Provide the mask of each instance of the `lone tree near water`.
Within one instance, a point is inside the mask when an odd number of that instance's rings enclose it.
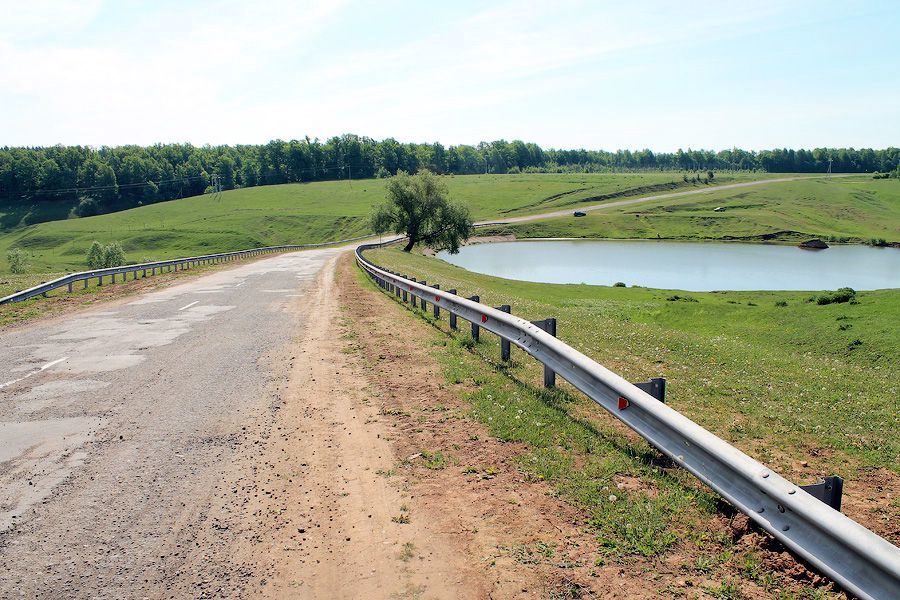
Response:
[[[449,200],[449,193],[443,179],[427,170],[421,170],[414,176],[401,171],[387,182],[387,200],[376,208],[371,220],[374,230],[380,234],[388,231],[409,236],[403,251],[409,252],[416,244],[426,244],[437,250],[447,250],[454,254],[458,252],[460,244],[469,237],[472,226],[468,208],[458,203]]]

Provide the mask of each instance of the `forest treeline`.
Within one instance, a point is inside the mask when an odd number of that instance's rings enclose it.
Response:
[[[635,151],[555,150],[516,140],[444,147],[440,143],[422,144],[401,143],[393,139],[377,140],[349,134],[323,141],[306,139],[289,141],[275,140],[263,145],[207,146],[197,147],[190,144],[167,144],[111,147],[63,146],[24,148],[0,147],[0,204],[17,205],[59,200],[70,202],[76,215],[85,216],[160,201],[198,195],[210,190],[213,173],[217,175],[222,189],[284,183],[393,176],[399,169],[412,173],[425,166],[436,173],[459,174],[542,172],[595,172],[625,170],[758,170],[770,172],[825,172],[831,159],[833,172],[895,172],[900,162],[900,149],[778,149],[755,152],[736,149],[719,151],[689,150],[659,154],[648,150]]]

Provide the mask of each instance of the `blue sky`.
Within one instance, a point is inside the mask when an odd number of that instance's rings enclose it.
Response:
[[[260,143],[276,138],[325,137],[350,132],[372,137],[457,144],[504,138],[538,142],[543,147],[672,150],[679,148],[865,146],[878,148],[900,144],[900,1],[814,1],[694,2],[644,1],[374,2],[279,0],[264,1],[0,0],[0,145],[196,143]]]

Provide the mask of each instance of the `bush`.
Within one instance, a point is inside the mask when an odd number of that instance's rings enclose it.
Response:
[[[10,271],[14,274],[24,274],[27,270],[28,266],[26,260],[27,257],[24,251],[18,248],[13,248],[7,251],[6,256]]]
[[[104,264],[105,268],[117,267],[125,264],[126,258],[123,248],[119,242],[114,242],[104,247]]]
[[[96,215],[100,213],[100,203],[94,198],[85,196],[80,198],[78,204],[75,209],[75,214],[80,217],[86,217]]]
[[[101,245],[98,241],[94,241],[89,248],[87,255],[87,263],[90,269],[97,269],[110,268],[120,266],[126,264],[126,256],[120,242],[114,242],[105,246]]]
[[[852,288],[844,287],[832,292],[828,292],[815,298],[818,305],[826,305],[836,303],[844,303],[849,302],[855,299],[856,293]]]
[[[888,246],[888,245],[887,241],[883,238],[874,238],[869,241],[869,245],[877,247],[884,247]]]
[[[786,301],[780,300],[781,301],[776,301],[775,304],[776,307],[787,307],[788,305]]]
[[[667,301],[672,301],[672,302],[676,301],[691,302],[699,302],[695,298],[688,296],[673,295],[666,298]]]
[[[104,254],[102,245],[96,240],[92,242],[92,243],[87,253],[87,264],[90,269],[98,269],[103,268],[104,260]]]
[[[626,284],[623,282],[617,282],[613,284],[613,287],[622,287],[622,288],[626,287]]]

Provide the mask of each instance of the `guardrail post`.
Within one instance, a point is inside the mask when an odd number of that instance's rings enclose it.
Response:
[[[471,324],[471,336],[476,343],[480,341],[480,328],[474,320]],[[475,302],[480,302],[480,295],[474,295],[468,298],[468,299]]]
[[[89,278],[85,278],[83,281],[83,289],[87,289],[89,280]]]
[[[440,308],[437,302],[431,304],[433,304],[433,314],[436,320],[440,318]],[[440,289],[440,285],[438,284],[434,284],[431,286],[438,290]],[[437,295],[436,298],[437,300]]]
[[[404,303],[408,303],[408,292],[406,288],[402,289],[402,298]],[[410,279],[405,275],[401,276],[405,279]]]
[[[101,274],[99,277],[98,275],[98,281],[97,283],[98,287],[103,285],[102,281],[103,277]]]
[[[68,285],[68,292],[71,293],[73,292],[73,282],[69,282]]]
[[[424,298],[420,298],[420,303],[422,311],[427,311],[427,303],[425,299]],[[427,281],[423,279],[420,283],[424,286],[427,285]]]
[[[114,284],[116,283],[116,275],[114,272],[111,276],[111,283]]]
[[[645,382],[634,383],[635,386],[652,396],[659,401],[665,403],[666,382],[665,378],[652,378]]]
[[[136,270],[132,272],[133,274],[133,280],[137,281],[136,280],[138,276],[137,275],[137,270]]]
[[[417,298],[415,294],[411,292],[410,291],[411,301],[412,307],[415,308],[417,307]],[[413,282],[417,282],[416,278],[411,276],[410,280]]]
[[[457,315],[450,310],[449,317],[449,323],[450,329],[454,331],[458,329],[457,324]],[[456,295],[458,290],[449,288],[448,293]]]
[[[557,322],[556,318],[548,318],[543,320],[532,322],[538,327],[554,337],[557,335]],[[556,375],[554,371],[545,365],[544,368],[544,388],[554,388],[555,386]]]
[[[821,477],[816,483],[808,485],[800,485],[799,487],[811,495],[837,511],[841,511],[841,505],[843,485],[843,479],[838,476],[830,476],[828,477]]]
[[[509,361],[511,357],[511,348],[509,340],[505,338],[501,337],[501,352],[500,357],[502,361]],[[511,313],[511,305],[500,305],[497,309],[508,314]]]

